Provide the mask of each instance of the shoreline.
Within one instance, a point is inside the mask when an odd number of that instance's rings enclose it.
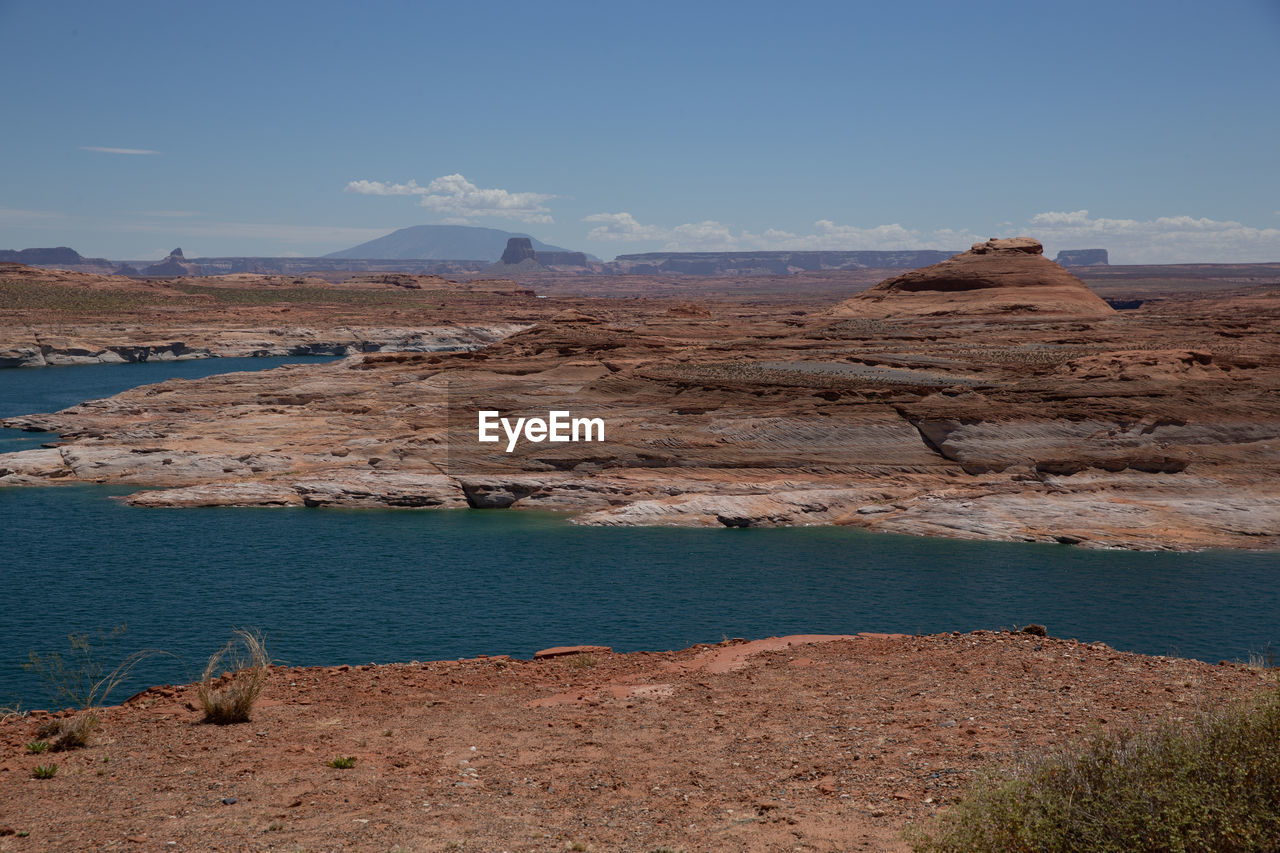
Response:
[[[544,503],[536,506],[511,505],[500,507],[468,504],[464,498],[454,501],[409,501],[393,496],[386,500],[371,499],[367,492],[351,503],[327,499],[333,494],[316,493],[314,480],[299,486],[248,483],[214,484],[187,489],[135,481],[84,480],[64,477],[24,476],[4,467],[5,457],[37,451],[16,451],[0,455],[0,488],[54,488],[75,485],[141,489],[127,494],[110,496],[133,507],[152,509],[198,509],[203,508],[266,509],[298,508],[317,509],[424,511],[490,511],[497,510],[554,514],[570,524],[597,527],[725,530],[730,529],[787,529],[820,528],[857,530],[863,533],[961,541],[1077,547],[1089,550],[1147,553],[1200,553],[1205,552],[1280,553],[1280,535],[1270,542],[1258,537],[1242,537],[1230,542],[1142,542],[1110,541],[1098,532],[1070,537],[1048,534],[1042,536],[978,535],[939,523],[937,529],[924,531],[879,529],[829,520],[762,524],[726,523],[703,514],[694,524],[675,516],[650,520],[594,523],[589,519],[602,517],[600,511]],[[430,486],[438,493],[442,479],[462,497],[471,478],[442,476]],[[769,493],[726,496],[730,501],[773,499]]]
[[[308,329],[257,331],[257,339],[250,339],[254,333],[234,330],[190,346],[185,341],[95,342],[76,342],[56,346],[38,341],[8,341],[0,352],[0,370],[37,368],[173,362],[225,358],[342,357],[372,353],[418,352],[423,353],[471,352],[526,326],[498,323],[485,326],[474,324],[430,328],[400,329],[379,328],[330,330],[326,333]]]
[[[158,489],[133,497],[135,505],[536,508],[573,513],[577,523],[601,526],[740,527],[832,525],[908,535],[1146,550],[1280,550],[1280,428],[1275,391],[1280,378],[1280,295],[1265,285],[1234,293],[1181,291],[1118,313],[1023,240],[958,255],[938,268],[981,267],[1009,285],[957,291],[920,289],[915,278],[941,275],[932,267],[837,301],[835,291],[867,283],[831,278],[831,298],[810,294],[764,304],[705,293],[703,301],[531,296],[521,287],[474,293],[435,279],[307,287],[247,275],[212,288],[178,280],[149,286],[84,277],[14,286],[29,304],[2,329],[10,339],[94,350],[98,338],[150,336],[162,346],[272,352],[282,339],[329,347],[339,338],[397,351],[354,354],[338,362],[157,384],[48,414],[8,418],[4,424],[62,434],[59,446],[4,455],[0,485],[79,479]],[[568,409],[608,423],[608,442],[565,445],[524,443],[508,454],[476,442],[474,409],[523,414]],[[787,278],[763,283],[784,294]]]

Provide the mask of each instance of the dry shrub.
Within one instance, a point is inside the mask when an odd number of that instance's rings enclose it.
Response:
[[[991,775],[980,782],[927,831],[913,839],[918,853],[984,853],[1038,851],[1045,853],[1133,853],[1137,851],[1195,853],[1238,853],[1280,850],[1280,689],[1271,689],[1260,700],[1204,713],[1187,722],[1165,722],[1148,731],[1098,735],[1065,752],[1027,760],[1011,772]]]
[[[265,684],[270,664],[263,638],[259,633],[245,629],[236,629],[234,638],[208,659],[198,690],[198,699],[205,713],[205,722],[220,724],[248,722],[253,707]],[[222,676],[214,676],[221,671]]]
[[[597,665],[598,660],[595,655],[588,653],[579,653],[566,658],[566,665],[571,669],[578,670],[592,668]]]
[[[91,713],[80,713],[71,718],[50,720],[37,730],[37,737],[48,742],[49,750],[55,752],[86,747],[93,733],[99,725],[100,721],[98,715]]]

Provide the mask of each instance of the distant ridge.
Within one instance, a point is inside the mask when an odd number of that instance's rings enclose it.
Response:
[[[1109,265],[1109,257],[1107,249],[1095,248],[1093,249],[1065,250],[1059,251],[1055,261],[1062,266],[1104,266]]]
[[[606,268],[607,272],[648,274],[671,273],[690,275],[758,274],[788,274],[799,271],[880,268],[916,268],[939,262],[951,256],[954,252],[931,250],[878,251],[874,250],[817,251],[661,252],[619,255]]]
[[[37,266],[74,266],[88,264],[108,264],[108,260],[101,258],[85,258],[73,249],[64,246],[49,248],[30,248],[19,250],[0,250],[0,261]]]
[[[407,260],[430,259],[447,260],[468,259],[495,262],[500,259],[511,237],[529,238],[533,249],[540,252],[568,252],[572,250],[543,243],[525,234],[474,226],[450,225],[420,225],[400,229],[384,236],[350,248],[323,256],[332,259],[402,259]]]

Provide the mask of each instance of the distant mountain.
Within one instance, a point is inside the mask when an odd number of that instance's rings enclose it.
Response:
[[[498,261],[511,237],[529,237],[529,235],[482,227],[453,225],[421,225],[401,229],[385,236],[323,257],[335,259],[424,259],[457,260],[461,259]],[[543,243],[530,237],[534,249],[539,252],[568,252],[572,250]]]
[[[105,258],[89,258],[81,256],[77,251],[68,247],[53,247],[51,248],[30,248],[19,250],[0,250],[0,262],[18,263],[36,267],[65,269],[102,274],[114,273],[115,266]]]
[[[30,248],[19,250],[0,250],[0,261],[20,263],[33,266],[52,266],[56,265],[73,266],[91,263],[107,263],[105,259],[93,258],[84,258],[76,251],[68,247],[55,247],[53,248]]]

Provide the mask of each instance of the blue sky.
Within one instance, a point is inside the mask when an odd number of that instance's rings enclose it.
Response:
[[[548,242],[601,255],[655,250],[957,248],[993,235],[1033,234],[1050,250],[1105,246],[1115,262],[1280,261],[1280,0],[1008,2],[558,3],[307,2],[123,3],[0,0],[0,116],[0,249],[69,244],[86,255],[143,259],[181,245],[189,256],[323,254],[417,223],[466,223],[528,232]]]

